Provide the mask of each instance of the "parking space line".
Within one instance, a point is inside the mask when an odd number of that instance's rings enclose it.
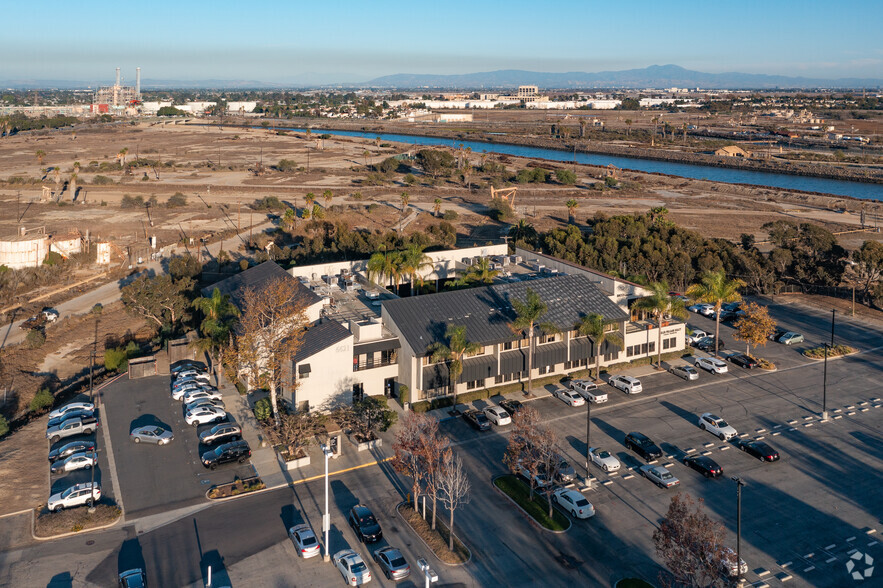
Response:
[[[856,414],[856,412],[855,411],[851,411],[847,413],[847,415],[852,416]]]
[[[720,451],[725,451],[731,449],[731,446],[727,445],[726,446],[722,446],[718,449],[720,449]]]
[[[836,547],[836,544],[831,544],[827,546],[823,549],[827,551],[832,549]]]
[[[781,435],[781,432],[780,432],[776,431],[778,432],[774,432],[773,431],[772,436],[777,436]]]
[[[636,477],[632,474],[628,474],[623,476],[620,478],[624,480],[630,479]]]
[[[856,538],[856,536],[853,536],[846,539],[847,544],[848,543],[854,541]]]
[[[809,427],[813,426],[814,423],[808,422],[809,423],[804,423],[803,427]]]
[[[710,455],[713,453],[710,451],[704,451],[700,454],[704,456]]]
[[[844,417],[841,415],[836,415],[832,418],[835,420],[841,419]]]
[[[826,563],[831,563],[837,560],[838,558],[835,556],[833,556],[826,560]]]
[[[879,543],[875,540],[868,543],[867,546],[870,547]]]

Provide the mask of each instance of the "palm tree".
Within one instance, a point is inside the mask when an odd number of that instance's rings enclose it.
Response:
[[[35,152],[35,156],[37,159],[40,165],[42,165],[44,159],[46,155],[45,151],[41,149],[40,149]]]
[[[533,226],[524,219],[520,219],[517,223],[510,228],[509,233],[510,238],[512,238],[514,242],[523,241],[530,243],[534,241],[537,237],[537,231]]]
[[[368,278],[373,281],[380,279],[387,278],[390,284],[397,283],[401,276],[401,269],[400,255],[398,252],[386,253],[379,252],[372,255],[367,264],[367,270]]]
[[[738,289],[745,286],[745,282],[740,279],[728,280],[723,270],[705,272],[699,283],[691,285],[685,294],[692,300],[710,304],[714,304],[716,328],[715,333],[715,355],[718,355],[720,312],[722,305],[726,303],[740,301],[741,299]]]
[[[648,297],[643,298],[637,301],[635,307],[649,312],[655,317],[657,324],[657,332],[658,336],[657,349],[658,354],[657,363],[657,368],[661,370],[661,358],[662,346],[661,342],[662,324],[664,317],[668,316],[673,318],[686,319],[688,314],[683,301],[679,298],[672,297],[669,293],[669,285],[664,281],[651,283],[650,288],[652,294]]]
[[[553,324],[546,322],[539,322],[548,309],[546,304],[535,291],[529,288],[526,291],[526,299],[525,303],[512,297],[511,302],[517,318],[511,323],[511,328],[515,331],[526,332],[528,337],[528,383],[527,394],[529,394],[532,387],[532,375],[534,344],[534,332],[537,327],[546,332],[558,332],[558,328]]]
[[[409,204],[410,200],[410,197],[407,192],[402,192],[400,198],[402,206],[402,213],[404,213]]]
[[[128,148],[124,148],[119,151],[118,156],[117,156],[120,161],[122,166],[125,166],[127,153],[128,153]]]
[[[567,207],[569,216],[569,223],[573,223],[575,218],[575,211],[579,206],[578,202],[574,199],[570,199],[565,202],[565,206]]]
[[[315,201],[315,196],[312,192],[308,192],[305,196],[306,207],[308,208],[312,207],[312,206]]]
[[[631,127],[633,122],[632,119],[627,119],[626,118],[625,123],[627,126],[627,136],[630,136],[630,129]]]
[[[219,347],[228,341],[235,318],[240,314],[239,310],[230,300],[230,295],[221,293],[218,287],[214,289],[211,297],[198,297],[191,303],[193,307],[200,311],[204,317],[200,325],[200,330],[205,338],[198,340],[197,348],[210,354],[215,365],[217,365],[216,357]],[[219,253],[218,257],[219,261],[221,257]]]
[[[576,325],[576,329],[579,334],[587,337],[593,341],[596,360],[595,380],[599,379],[601,350],[606,341],[618,347],[623,347],[623,338],[619,330],[609,331],[606,329],[610,325],[618,325],[618,321],[607,320],[601,315],[597,313],[592,313],[587,315],[582,316],[580,320]]]
[[[60,175],[61,171],[59,167],[56,166],[53,171],[56,187],[56,193],[59,194],[60,192],[60,187],[61,179]]]
[[[435,198],[433,207],[433,211],[435,216],[438,217],[440,213],[442,202],[443,201],[439,198]]]
[[[329,208],[333,197],[333,192],[330,190],[325,190],[323,193],[323,197],[325,204],[325,209]]]
[[[463,281],[466,283],[475,283],[479,282],[485,284],[492,284],[494,279],[500,274],[499,270],[490,269],[490,260],[486,257],[482,257],[474,264],[470,266],[465,275]]]
[[[411,244],[401,255],[401,273],[409,277],[411,294],[413,294],[415,283],[423,284],[422,272],[427,269],[435,269],[430,257],[423,252],[423,248],[417,245]]]
[[[367,169],[368,165],[368,158],[371,154],[372,153],[368,150],[366,148],[363,152],[363,155],[365,159],[365,166]]]
[[[459,378],[463,371],[463,366],[462,362],[464,355],[476,353],[482,349],[481,345],[467,340],[466,333],[466,326],[458,325],[448,325],[445,335],[448,343],[436,342],[428,347],[432,363],[446,361],[448,368],[449,383],[452,389],[454,411],[456,411],[457,386]]]

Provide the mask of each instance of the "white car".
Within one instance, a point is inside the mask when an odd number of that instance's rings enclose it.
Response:
[[[184,405],[185,411],[189,411],[199,406],[204,405],[210,405],[215,406],[224,410],[226,407],[222,399],[217,399],[204,397],[196,399],[191,402]]]
[[[93,452],[79,452],[73,454],[66,458],[53,463],[50,469],[51,473],[55,474],[68,472],[81,469],[89,469],[97,464],[97,455]]]
[[[351,586],[361,585],[371,581],[372,577],[370,571],[358,553],[350,549],[345,549],[334,554],[332,560],[335,566],[339,570],[347,584]]]
[[[487,418],[497,426],[502,426],[511,424],[511,417],[506,410],[499,406],[489,406],[484,409],[484,413]]]
[[[700,428],[709,432],[720,438],[723,442],[735,438],[738,434],[735,428],[730,425],[722,418],[711,413],[703,413],[700,418],[698,424]]]
[[[587,401],[595,403],[602,403],[607,401],[608,397],[606,393],[599,390],[597,384],[590,380],[580,379],[570,381],[570,388],[581,396]]]
[[[691,345],[706,337],[710,336],[710,334],[700,329],[694,329],[691,334],[686,334],[686,342]]]
[[[595,512],[592,504],[587,500],[583,494],[578,491],[562,488],[555,491],[552,495],[551,500],[560,506],[574,517],[582,519],[586,519],[594,516]]]
[[[640,467],[640,474],[653,482],[658,486],[662,488],[669,488],[680,484],[679,480],[664,467],[656,465],[645,465]]]
[[[218,391],[202,389],[187,391],[183,396],[183,400],[184,404],[189,404],[200,399],[211,399],[222,400],[222,394]]]
[[[94,411],[94,404],[90,402],[75,402],[73,403],[69,403],[54,410],[49,413],[49,421],[63,416],[72,411]]]
[[[185,394],[192,391],[203,390],[216,391],[217,389],[213,387],[206,385],[188,384],[179,388],[173,388],[172,393],[172,398],[176,400],[181,400]]]
[[[206,381],[210,381],[210,376],[203,372],[195,370],[184,370],[175,374],[175,382],[181,381],[185,379],[198,379]]]
[[[710,304],[702,304],[698,312],[704,316],[710,317],[714,314],[715,310],[714,305]]]
[[[620,461],[609,452],[600,448],[594,447],[596,448],[590,448],[589,453],[592,462],[606,472],[614,472],[619,470],[621,466]]]
[[[629,376],[621,375],[617,375],[611,377],[608,381],[608,383],[618,389],[619,389],[628,394],[634,394],[642,392],[642,385],[639,379]]]
[[[558,388],[554,390],[553,395],[569,405],[573,407],[578,407],[584,405],[585,401],[581,395],[574,391],[563,388]]]
[[[731,578],[736,577],[740,571],[744,574],[748,573],[748,568],[747,564],[744,560],[740,559],[739,569],[737,569],[736,563],[737,555],[735,551],[728,547],[722,546],[719,552],[721,568]],[[709,553],[709,560],[713,557],[712,553]]]
[[[288,534],[299,556],[306,559],[316,556],[320,554],[320,545],[315,534],[308,524],[300,524],[290,528]]]
[[[185,422],[189,425],[196,426],[200,424],[204,424],[211,423],[222,420],[226,417],[226,412],[222,409],[208,405],[203,405],[185,413]]]
[[[51,495],[47,503],[47,507],[50,512],[54,512],[67,508],[84,505],[90,505],[100,500],[101,494],[100,485],[96,483],[87,482],[74,485],[59,493]]]
[[[695,362],[695,366],[706,370],[712,373],[723,374],[728,372],[728,367],[726,363],[720,359],[709,357],[700,357]]]

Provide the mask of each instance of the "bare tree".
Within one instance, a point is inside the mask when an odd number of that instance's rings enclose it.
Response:
[[[672,497],[668,511],[653,536],[657,554],[661,557],[672,576],[660,574],[660,583],[664,586],[711,586],[715,587],[727,585],[726,581],[721,575],[721,571],[725,565],[725,530],[723,525],[712,520],[703,510],[703,501],[700,497],[696,502],[690,494],[679,493]]]
[[[545,492],[547,498],[549,518],[553,517],[552,494],[552,488],[561,469],[563,460],[559,447],[559,439],[553,430],[542,427],[538,427],[535,438],[536,466],[539,476],[548,483]]]
[[[305,312],[305,306],[300,295],[297,282],[292,279],[280,279],[272,282],[259,290],[248,288],[243,295],[243,313],[236,331],[235,343],[225,353],[225,363],[247,379],[249,387],[266,386],[269,391],[276,427],[280,426],[278,399],[278,391],[282,384],[284,368],[302,344],[304,328],[308,321]]]
[[[412,496],[414,511],[418,510],[417,503],[421,487],[426,479],[426,471],[423,460],[421,439],[426,429],[434,419],[423,414],[409,411],[402,422],[402,426],[396,431],[393,446],[394,455],[392,461],[392,465],[396,472],[411,478],[412,482]]]
[[[454,513],[456,509],[469,503],[470,499],[469,493],[470,484],[462,463],[461,458],[448,449],[445,454],[437,479],[437,485],[439,489],[439,497],[442,502],[449,512],[449,550],[453,552],[454,530],[453,532]]]
[[[294,413],[282,413],[279,418],[279,425],[266,431],[271,444],[276,445],[283,445],[287,450],[290,459],[295,459],[302,456],[303,451],[313,443],[316,434],[320,427],[318,416],[305,411],[299,411]]]
[[[426,469],[427,489],[432,499],[432,529],[436,528],[437,501],[441,492],[440,479],[444,472],[443,464],[447,454],[450,453],[450,440],[447,436],[439,434],[438,427],[438,421],[430,418],[431,423],[423,432],[421,442],[424,465]]]
[[[512,473],[517,474],[523,472],[527,474],[531,490],[530,499],[532,500],[538,476],[541,472],[543,457],[539,450],[542,432],[539,422],[539,414],[534,408],[526,407],[512,415],[513,430],[510,435],[506,452],[503,461]]]

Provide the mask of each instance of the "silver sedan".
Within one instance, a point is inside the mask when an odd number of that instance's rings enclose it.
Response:
[[[136,444],[141,442],[163,445],[170,443],[174,438],[171,431],[155,425],[149,425],[136,428],[131,432],[130,436]]]

